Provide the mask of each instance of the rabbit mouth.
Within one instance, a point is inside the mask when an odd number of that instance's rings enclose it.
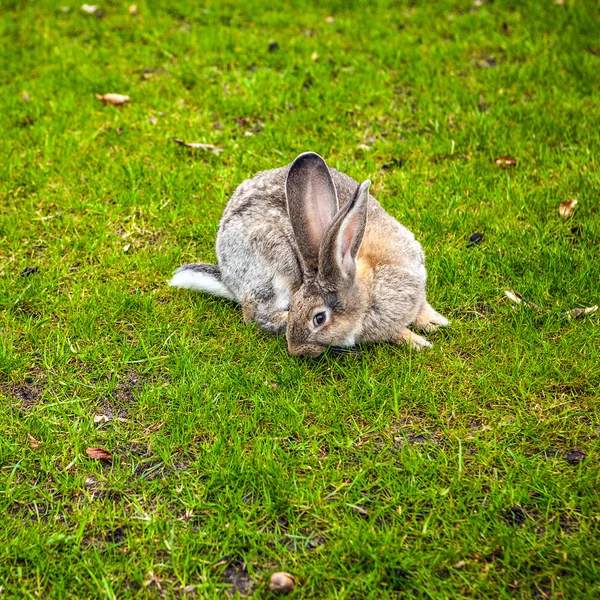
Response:
[[[307,356],[315,358],[319,356],[327,350],[327,346],[315,345],[310,345],[304,344],[296,346],[288,344],[288,351],[291,355],[298,356]]]
[[[327,345],[318,345],[320,344],[308,345],[304,344],[299,346],[288,346],[288,352],[295,356],[304,356],[312,358],[315,358],[325,353],[336,355],[342,355],[355,354],[360,352],[360,349],[355,347],[350,347]]]
[[[360,349],[356,347],[330,346],[330,351],[332,354],[339,355],[356,354],[360,352]]]

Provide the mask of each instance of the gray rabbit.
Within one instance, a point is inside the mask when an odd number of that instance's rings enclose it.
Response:
[[[433,309],[426,300],[426,273],[423,250],[413,235],[386,212],[369,193],[370,180],[359,184],[348,176],[328,166],[317,153],[308,152],[299,155],[291,165],[263,172],[240,184],[225,207],[220,223],[216,243],[217,265],[202,263],[183,265],[175,273],[169,285],[206,292],[240,302],[245,322],[256,322],[260,328],[275,334],[285,332],[290,354],[317,356],[330,346],[347,348],[363,342],[384,341],[409,344],[417,350],[432,344],[407,328],[412,326],[425,332],[448,324],[447,319]]]

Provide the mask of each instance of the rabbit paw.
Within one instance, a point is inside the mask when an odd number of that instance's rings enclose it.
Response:
[[[416,328],[422,331],[429,332],[433,331],[440,327],[449,325],[449,320],[434,310],[430,305],[426,303],[417,316],[414,325]]]
[[[288,314],[287,310],[278,310],[273,311],[271,307],[262,305],[251,301],[244,301],[242,304],[243,316],[245,323],[256,322],[258,327],[263,330],[273,334],[278,335],[285,332],[287,326]]]
[[[399,334],[396,339],[394,343],[403,344],[408,344],[413,350],[419,351],[425,348],[432,347],[432,343],[415,333],[406,328],[404,328]]]

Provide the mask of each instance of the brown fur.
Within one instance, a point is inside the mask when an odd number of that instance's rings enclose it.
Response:
[[[425,339],[411,332],[409,327],[430,331],[449,322],[427,303],[425,288],[426,276],[423,251],[411,233],[388,214],[369,193],[369,182],[358,183],[346,175],[328,167],[323,159],[314,153],[303,153],[291,165],[260,173],[240,184],[226,206],[219,227],[216,248],[218,265],[199,263],[180,267],[171,281],[171,285],[204,291],[241,302],[245,322],[256,322],[261,329],[277,334],[285,330],[290,353],[316,356],[330,346],[352,346],[359,343],[385,341],[408,344],[418,349],[431,345]],[[327,314],[324,323],[313,321],[318,311]]]

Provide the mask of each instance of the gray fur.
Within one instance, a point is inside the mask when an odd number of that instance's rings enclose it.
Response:
[[[407,343],[418,349],[431,344],[409,330],[409,324],[426,331],[447,324],[447,320],[432,309],[427,302],[425,293],[426,273],[422,248],[411,233],[383,210],[377,200],[368,194],[368,182],[361,185],[343,173],[327,167],[322,158],[313,153],[304,153],[291,165],[260,173],[240,184],[225,207],[219,226],[216,245],[218,267],[213,267],[220,275],[220,282],[242,306],[245,320],[273,333],[286,332],[289,351],[294,354],[318,355],[329,345],[347,347],[361,342],[384,341]],[[346,230],[347,256],[342,265],[334,252]],[[314,313],[324,310],[328,313],[327,325],[316,329],[312,324]],[[331,214],[331,221],[323,232],[323,214]],[[339,205],[337,215],[332,208],[333,196]],[[316,264],[315,241],[321,235]],[[307,244],[306,231],[313,236]]]

